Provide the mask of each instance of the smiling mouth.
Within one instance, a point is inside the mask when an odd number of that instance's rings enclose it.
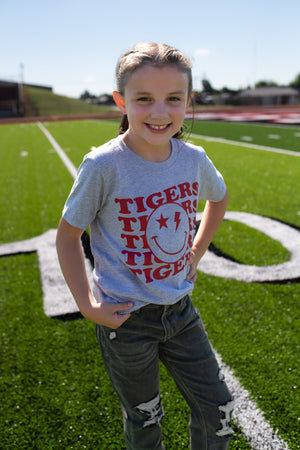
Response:
[[[187,237],[187,233],[185,230],[184,234],[185,236],[183,246],[178,251],[174,252],[168,252],[162,248],[159,244],[157,238],[159,237],[157,236],[153,236],[152,238],[156,244],[159,249],[164,253],[168,255],[169,255],[173,256],[178,254],[183,251],[184,247],[185,248]]]
[[[170,124],[161,125],[157,125],[151,124],[146,123],[147,127],[154,131],[163,131],[169,128],[170,126]]]

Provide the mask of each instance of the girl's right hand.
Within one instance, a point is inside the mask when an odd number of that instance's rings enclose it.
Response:
[[[63,274],[75,300],[83,316],[96,323],[114,329],[119,327],[130,317],[130,313],[125,312],[134,306],[132,302],[120,303],[96,303],[92,293],[86,273],[84,256],[81,241],[82,229],[74,227],[62,218],[58,227],[56,243],[58,255]],[[124,311],[124,315],[120,313]]]
[[[132,302],[118,303],[110,303],[104,302],[102,303],[96,303],[91,306],[91,311],[87,312],[85,315],[86,318],[100,325],[102,325],[112,329],[116,329],[122,325],[130,316],[130,313],[125,312],[134,306]]]

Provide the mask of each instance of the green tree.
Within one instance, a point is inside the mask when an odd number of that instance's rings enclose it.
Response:
[[[255,83],[255,88],[266,87],[278,86],[279,85],[275,82],[271,80],[262,80]]]
[[[295,78],[290,84],[290,86],[295,88],[300,89],[300,73],[298,73],[298,74]]]
[[[83,100],[92,99],[96,98],[97,97],[93,94],[92,94],[87,90],[86,90],[80,95],[79,99]]]

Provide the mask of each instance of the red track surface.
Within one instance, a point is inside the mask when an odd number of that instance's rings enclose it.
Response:
[[[243,108],[221,109],[220,110],[212,109],[197,111],[194,114],[194,120],[217,120],[237,122],[262,122],[291,125],[300,125],[300,104],[295,106],[287,107],[260,108],[260,107]],[[186,117],[192,117],[192,113],[188,113]]]
[[[28,117],[8,118],[0,119],[0,124],[25,123],[35,122],[39,121],[41,122],[50,121],[71,120],[94,119],[104,119],[121,118],[121,114],[117,112],[116,113],[94,114],[69,115],[65,115],[59,116],[60,115],[50,116],[36,116]]]

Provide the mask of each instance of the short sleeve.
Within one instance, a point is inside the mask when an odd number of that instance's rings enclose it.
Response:
[[[201,188],[199,194],[199,200],[209,200],[215,202],[221,201],[224,197],[226,192],[226,186],[223,178],[221,174],[215,167],[210,159],[205,154],[205,164],[203,164],[202,168],[201,181],[202,179]]]
[[[103,189],[103,184],[101,172],[93,159],[85,158],[78,170],[77,176],[63,210],[63,218],[69,223],[74,226],[85,230],[95,218],[101,207],[101,201]]]

